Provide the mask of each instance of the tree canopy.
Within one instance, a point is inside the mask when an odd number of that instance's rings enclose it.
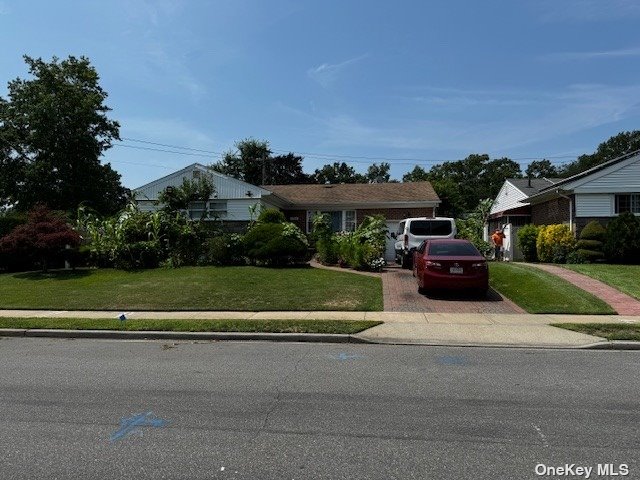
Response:
[[[255,185],[270,184],[286,184],[309,183],[309,178],[302,170],[303,157],[292,153],[274,156],[269,146],[269,142],[250,138],[236,142],[235,149],[225,153],[221,161],[213,164],[212,168],[219,172]]]
[[[113,213],[125,205],[128,192],[120,183],[120,175],[108,164],[102,165],[99,158],[112,144],[112,140],[119,140],[119,123],[106,117],[110,109],[104,103],[108,94],[100,87],[98,74],[87,58],[71,56],[61,61],[55,56],[50,63],[25,56],[31,79],[16,78],[8,83],[8,97],[0,99],[0,204],[25,211],[39,203],[47,204],[51,209],[71,211],[83,203],[101,213]]]
[[[640,150],[640,130],[623,132],[611,137],[607,140],[599,145],[596,151],[592,154],[585,154],[578,157],[575,161],[565,164],[559,168],[559,174],[562,178],[571,176],[608,161],[635,151]]]

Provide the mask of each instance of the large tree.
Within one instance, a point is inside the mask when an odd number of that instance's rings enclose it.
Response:
[[[104,104],[108,94],[100,87],[98,74],[87,58],[70,57],[62,61],[55,57],[49,62],[24,56],[32,79],[17,78],[8,83],[8,98],[0,98],[0,202],[20,210],[27,210],[41,202],[56,210],[73,210],[83,203],[101,213],[112,213],[123,207],[128,191],[120,184],[120,175],[108,164],[102,165],[100,159],[103,152],[110,148],[113,140],[119,140],[119,124],[106,116],[110,109]]]
[[[386,183],[390,182],[390,164],[386,162],[381,162],[380,165],[374,163],[367,168],[366,178],[369,183]]]
[[[525,172],[525,176],[532,178],[552,178],[558,176],[558,170],[547,158],[542,160],[537,160],[530,163]]]
[[[491,159],[487,154],[473,154],[462,160],[450,161],[435,165],[427,172],[418,166],[404,176],[403,181],[416,181],[429,180],[442,201],[439,212],[444,215],[457,216],[472,211],[482,199],[495,197],[500,189],[506,178],[521,177],[520,164],[508,158]]]
[[[290,153],[283,155],[273,156],[268,142],[251,138],[246,139],[236,142],[234,150],[225,153],[222,160],[212,165],[212,169],[255,185],[268,184],[285,184],[308,183],[310,179],[303,173],[302,166],[303,157]]]
[[[640,131],[636,130],[632,131],[622,132],[601,143],[593,154],[585,154],[580,156],[573,162],[568,163],[562,166],[559,170],[560,177],[568,177],[618,157],[640,150]]]
[[[335,184],[344,183],[348,184],[359,183],[368,183],[367,177],[356,172],[354,168],[348,165],[344,162],[335,162],[332,164],[325,164],[320,169],[316,169],[312,177],[314,182],[314,183],[325,184]]]

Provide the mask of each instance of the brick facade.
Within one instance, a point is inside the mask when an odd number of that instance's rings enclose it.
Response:
[[[423,208],[391,208],[387,209],[383,208],[373,209],[356,209],[356,223],[360,224],[366,216],[375,215],[383,215],[388,220],[400,220],[411,217],[433,217],[434,213],[433,207],[425,207]],[[304,232],[306,232],[306,220],[307,210],[283,210],[286,220],[295,224]],[[350,210],[346,208],[343,210]]]
[[[570,200],[561,197],[531,206],[531,222],[536,225],[544,225],[568,223],[570,218]]]

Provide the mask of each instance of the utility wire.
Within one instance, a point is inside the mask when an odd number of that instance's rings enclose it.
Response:
[[[165,146],[174,150],[140,146],[121,143],[115,143],[112,145],[126,148],[168,153],[179,155],[192,156],[213,159],[217,157],[221,158],[224,154],[220,152],[205,150],[146,141],[123,138],[123,140],[161,146]],[[328,160],[335,158],[364,158],[372,160],[379,160],[397,165],[429,165],[447,162],[453,162],[463,160],[461,159],[451,160],[437,159],[407,159],[376,157],[364,157],[337,155],[333,156],[327,155],[317,158]],[[572,158],[576,156],[550,156],[548,157],[524,157],[508,158],[513,161],[522,160],[531,160],[527,162],[518,162],[527,165],[534,161],[547,160],[552,164],[556,165],[560,165],[567,162],[560,160],[551,160],[549,159]],[[371,165],[372,161],[362,160],[344,160],[344,163],[351,164],[364,164]],[[306,158],[314,158],[313,154],[303,153],[299,153]],[[176,149],[192,150],[188,152],[175,150]],[[283,152],[285,151],[273,150],[275,152]],[[197,152],[206,152],[209,154],[203,153],[194,153]]]

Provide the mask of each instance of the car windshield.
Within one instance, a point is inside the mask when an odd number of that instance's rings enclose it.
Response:
[[[459,243],[433,243],[429,245],[429,255],[438,256],[480,256],[480,254],[476,248],[470,243]]]
[[[452,230],[451,222],[447,220],[415,220],[411,221],[409,230],[411,234],[421,236],[446,236],[451,234]]]

